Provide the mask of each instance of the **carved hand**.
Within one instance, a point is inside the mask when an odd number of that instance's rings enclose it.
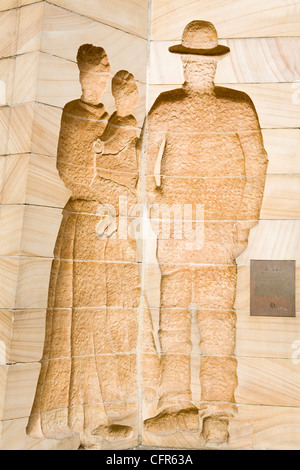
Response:
[[[104,144],[102,140],[98,139],[94,142],[93,147],[93,149],[95,153],[99,154],[103,154],[104,152]]]
[[[96,227],[96,231],[98,238],[108,238],[112,236],[117,230],[116,218],[114,217],[106,217],[106,218],[98,223]]]

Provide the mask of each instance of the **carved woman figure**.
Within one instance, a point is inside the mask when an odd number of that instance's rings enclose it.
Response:
[[[122,409],[127,398],[123,393],[122,384],[128,375],[134,375],[133,355],[123,354],[123,348],[133,350],[134,336],[123,318],[119,319],[119,310],[126,314],[134,331],[135,309],[140,288],[136,286],[136,299],[124,300],[123,284],[119,281],[117,293],[115,273],[119,275],[119,271],[130,272],[131,264],[125,262],[134,258],[134,251],[121,259],[118,251],[111,250],[111,264],[107,266],[107,240],[97,236],[96,228],[99,221],[98,206],[113,198],[117,202],[120,191],[120,183],[95,175],[93,143],[105,129],[109,116],[100,100],[106,88],[110,73],[110,67],[105,50],[87,44],[80,47],[77,56],[82,92],[81,98],[67,104],[63,111],[58,149],[57,168],[62,179],[73,192],[63,212],[63,219],[55,248],[50,280],[46,327],[46,337],[40,375],[35,399],[27,430],[32,437],[59,438],[79,433],[82,446],[101,448],[103,439],[112,440],[129,437],[132,433],[132,427],[113,422],[114,417],[121,418],[118,409]],[[109,404],[105,407],[103,400],[109,400],[113,409],[108,417]],[[124,336],[122,345],[113,338]],[[132,282],[138,283],[137,277],[131,276]],[[134,394],[130,388],[131,395],[134,402]],[[114,394],[108,395],[112,389]]]

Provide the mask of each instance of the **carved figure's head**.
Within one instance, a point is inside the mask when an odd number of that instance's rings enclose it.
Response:
[[[184,30],[181,44],[169,47],[169,51],[173,53],[181,54],[186,82],[191,84],[212,83],[216,72],[217,61],[228,54],[230,50],[227,46],[219,45],[217,32],[213,24],[209,22],[200,20],[195,20],[188,24]]]
[[[132,111],[137,105],[139,101],[139,97],[138,88],[135,80],[133,75],[127,71],[121,70],[113,77],[112,84],[112,93],[115,99],[115,103],[118,114],[124,116],[129,115]]]
[[[94,46],[90,44],[84,44],[78,49],[77,60],[78,66],[80,73],[80,81],[82,89],[82,93],[81,100],[89,104],[95,105],[99,104],[107,85],[110,74],[110,66],[106,52],[103,48]]]

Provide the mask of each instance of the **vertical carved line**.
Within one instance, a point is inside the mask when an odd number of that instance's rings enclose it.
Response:
[[[140,213],[140,231],[142,238],[141,242],[142,250],[142,256],[140,274],[141,291],[140,296],[140,301],[138,309],[138,327],[137,350],[137,376],[138,398],[138,444],[142,445],[142,438],[143,416],[142,412],[143,398],[143,390],[142,386],[143,382],[143,372],[142,368],[143,350],[142,337],[144,320],[145,296],[145,253],[146,244],[145,243],[144,236],[143,213]],[[140,137],[141,141],[140,160],[140,198],[144,212],[146,206],[146,163],[147,135],[145,131],[147,128],[147,112],[149,105],[149,94],[150,72],[150,55],[151,33],[152,0],[148,0],[148,24],[147,47],[146,89],[145,98],[145,119]]]

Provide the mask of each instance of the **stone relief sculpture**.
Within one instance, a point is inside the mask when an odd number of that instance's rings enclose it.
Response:
[[[136,150],[138,141],[138,133],[137,122],[135,118],[131,113],[132,109],[137,105],[139,99],[138,90],[133,75],[126,71],[120,71],[113,77],[112,84],[112,93],[115,99],[116,112],[110,118],[104,133],[94,144],[94,150],[96,154],[96,174],[104,178],[112,180],[128,189],[123,195],[127,197],[130,204],[137,202],[137,195],[136,190],[138,178],[138,171],[137,154]],[[114,204],[116,201],[108,199],[106,202],[111,202]]]
[[[118,238],[120,195],[135,201],[138,176],[138,166],[136,148],[138,133],[136,120],[130,113],[139,100],[136,84],[132,75],[124,71],[119,72],[112,80],[112,91],[115,98],[117,111],[110,117],[100,102],[110,76],[110,65],[104,49],[86,44],[79,48],[77,58],[82,89],[82,98],[66,104],[62,116],[57,165],[61,178],[72,191],[72,195],[63,212],[63,218],[55,249],[50,281],[46,328],[46,338],[41,370],[35,399],[27,430],[32,437],[58,438],[79,432],[82,445],[91,448],[101,448],[103,440],[112,441],[129,438],[133,435],[132,422],[135,418],[137,407],[136,366],[137,308],[139,304],[140,284],[135,240]]]
[[[170,48],[170,52],[181,54],[185,78],[182,88],[163,93],[157,98],[146,121],[144,140],[140,138],[136,119],[132,113],[139,100],[138,89],[133,75],[123,69],[112,78],[112,89],[116,110],[110,117],[100,102],[110,77],[110,65],[104,49],[87,44],[80,47],[77,56],[82,92],[81,98],[66,104],[62,116],[57,165],[61,178],[73,193],[63,212],[63,219],[56,244],[50,279],[45,345],[37,391],[27,431],[32,437],[59,438],[79,432],[82,445],[88,448],[105,448],[105,442],[128,441],[138,428],[139,403],[137,377],[144,367],[154,370],[145,372],[142,380],[147,398],[153,402],[159,397],[156,414],[144,421],[144,431],[158,434],[168,434],[184,431],[198,432],[204,442],[223,442],[227,440],[229,422],[237,411],[234,394],[237,384],[237,360],[234,355],[236,315],[234,308],[237,274],[236,259],[246,247],[250,230],[258,221],[263,194],[267,161],[258,119],[252,100],[244,93],[214,85],[217,61],[229,53],[229,48],[218,44],[217,32],[211,22],[193,21],[185,28],[181,44]],[[147,151],[146,188],[152,219],[159,218],[170,227],[169,237],[155,237],[156,255],[160,270],[159,333],[145,339],[143,330],[142,368],[137,362],[138,310],[140,302],[140,277],[137,241],[131,233],[127,210],[139,200],[139,153],[144,141]],[[200,380],[202,397],[194,398],[191,391],[191,325],[196,322],[199,330],[201,357]],[[149,293],[143,321],[151,328]],[[176,220],[166,220],[178,209]]]
[[[174,224],[170,240],[158,239],[157,255],[162,275],[161,288],[160,339],[162,352],[158,410],[156,415],[146,420],[144,424],[146,430],[153,433],[166,434],[178,431],[201,431],[204,441],[225,442],[228,438],[229,419],[237,412],[234,394],[237,384],[237,361],[234,355],[236,314],[234,310],[237,273],[235,258],[246,248],[250,228],[256,224],[259,216],[263,193],[267,163],[259,122],[253,103],[245,93],[226,88],[215,86],[214,81],[218,60],[229,53],[229,48],[218,44],[217,32],[211,23],[204,21],[193,21],[185,28],[180,45],[170,47],[170,52],[181,54],[185,79],[182,88],[163,93],[158,97],[149,114],[147,129],[147,187],[148,199],[153,206],[193,205],[194,214],[191,218],[196,221],[196,204],[202,205],[204,212],[203,223],[204,239],[193,246],[177,236]],[[200,402],[196,405],[192,400],[190,380],[191,326],[192,311],[196,315],[201,341],[201,368],[200,372],[201,392]]]

